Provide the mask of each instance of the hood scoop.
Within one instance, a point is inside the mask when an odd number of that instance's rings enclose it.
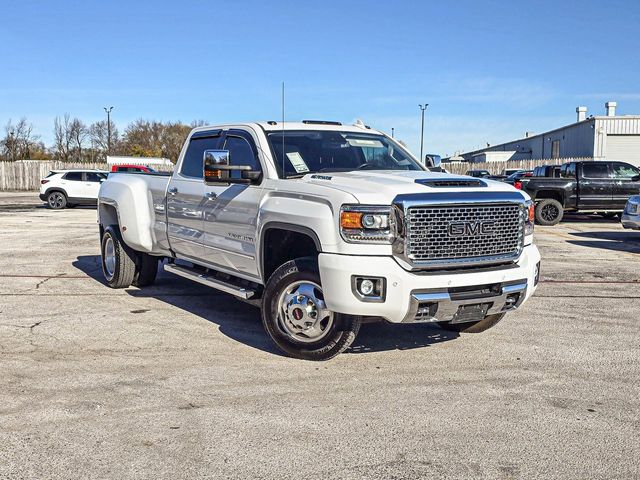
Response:
[[[456,179],[416,179],[415,182],[416,183],[430,187],[437,188],[443,188],[460,187],[464,188],[479,187],[486,187],[487,183],[479,179],[471,179],[460,178]]]

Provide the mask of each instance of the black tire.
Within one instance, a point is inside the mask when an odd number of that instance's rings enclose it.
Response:
[[[47,196],[47,204],[49,208],[54,209],[62,209],[66,208],[67,204],[67,198],[64,192],[58,191],[51,191]]]
[[[287,290],[298,283],[303,284],[312,290],[314,299],[320,302],[324,302],[321,292],[321,282],[316,258],[305,257],[290,261],[279,267],[270,277],[265,287],[262,304],[262,316],[263,326],[279,349],[291,357],[308,360],[319,361],[328,360],[336,356],[348,348],[356,338],[361,322],[360,317],[331,313],[327,317],[317,318],[313,323],[321,332],[317,341],[311,337],[305,338],[306,332],[303,328],[296,334],[289,333],[286,328],[298,328],[290,324],[294,321],[301,321],[302,315],[290,321],[285,320],[290,318],[288,314],[279,315],[279,306],[281,298],[287,295]],[[300,305],[312,306],[310,311],[315,312],[316,303],[309,303],[309,297],[303,297],[305,302]],[[296,306],[292,300],[288,303],[295,317]],[[326,324],[322,326],[324,319]],[[298,289],[304,286],[300,285]]]
[[[550,199],[544,199],[536,204],[535,211],[536,222],[541,225],[548,226],[552,226],[557,224],[562,220],[564,212],[563,206],[558,200],[548,198]]]
[[[132,284],[137,287],[143,287],[151,285],[154,283],[157,275],[158,265],[158,257],[153,256],[142,252],[137,252],[137,257],[138,261],[136,267],[135,273]]]
[[[133,283],[136,271],[135,252],[125,245],[122,240],[117,226],[108,226],[104,231],[101,242],[101,261],[103,273],[108,286],[112,288],[127,288]]]
[[[482,320],[475,322],[469,322],[453,324],[445,322],[439,323],[440,327],[446,330],[461,333],[480,333],[494,326],[504,317],[505,313],[499,313],[497,314],[489,315]]]

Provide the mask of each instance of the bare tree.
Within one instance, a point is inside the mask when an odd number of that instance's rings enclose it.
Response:
[[[55,140],[54,152],[59,159],[65,161],[69,161],[71,153],[72,136],[71,133],[71,124],[70,115],[66,113],[62,119],[56,117],[54,121],[54,142]]]
[[[88,129],[88,133],[90,140],[92,149],[97,157],[105,160],[108,147],[108,127],[106,119],[93,123]],[[111,152],[119,152],[119,133],[113,122],[111,122]]]
[[[88,130],[86,126],[82,121],[75,117],[69,124],[69,134],[73,147],[73,152],[74,156],[77,161],[83,161],[82,155],[83,147],[85,141],[88,135]]]
[[[44,146],[39,140],[40,136],[33,134],[33,125],[27,121],[27,119],[23,117],[14,125],[11,118],[5,126],[5,136],[0,142],[3,158],[13,161],[21,159],[30,159],[34,153],[38,152],[41,154]]]

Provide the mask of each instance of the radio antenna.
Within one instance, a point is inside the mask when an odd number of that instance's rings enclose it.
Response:
[[[286,179],[285,160],[285,137],[284,139],[285,131],[285,123],[284,125],[285,119],[285,83],[283,80],[282,85],[282,91],[281,95],[282,107],[282,171],[283,179]]]

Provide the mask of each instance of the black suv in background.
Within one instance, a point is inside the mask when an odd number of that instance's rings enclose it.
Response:
[[[606,216],[617,214],[622,212],[629,197],[640,193],[640,169],[626,163],[613,161],[590,161],[586,162],[572,162],[564,164],[560,167],[560,178],[544,177],[531,177],[528,182],[522,185],[523,190],[527,192],[536,203],[535,213],[537,223],[544,225],[556,225],[562,218],[565,210],[586,213],[600,213]]]

